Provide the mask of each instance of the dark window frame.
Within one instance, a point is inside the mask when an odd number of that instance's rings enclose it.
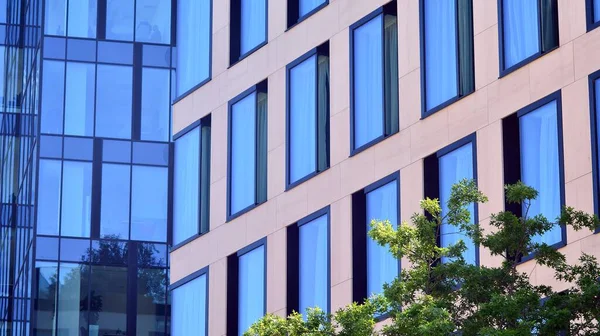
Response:
[[[596,22],[594,22],[594,15],[595,17],[594,8],[594,1],[596,0],[586,0],[586,28],[587,32],[589,32],[600,26],[600,19]]]
[[[174,208],[174,194],[175,182],[174,178],[175,172],[175,141],[197,128],[199,128],[199,171],[198,214],[197,233],[178,243],[173,245],[170,249],[171,252],[210,232],[210,177],[211,171],[210,167],[211,163],[212,124],[211,122],[212,116],[209,114],[189,125],[174,135],[173,137],[171,161],[170,167],[172,171],[169,178],[171,187],[169,192],[173,194],[170,198],[170,208],[171,231],[173,230],[174,222],[173,214]],[[202,140],[204,132],[203,128],[208,128],[208,135],[209,143],[205,144]],[[208,195],[208,200],[203,201],[202,192],[205,191]],[[208,156],[208,162],[204,162],[203,158],[204,154]],[[203,215],[203,208],[208,211],[208,215]],[[203,173],[206,174],[207,181],[203,181]],[[206,190],[202,190],[204,185],[206,185]],[[206,218],[206,222],[203,224],[203,218]],[[208,150],[207,154],[204,150]],[[168,241],[172,243],[172,239]]]
[[[209,305],[209,295],[210,291],[209,290],[210,284],[209,277],[210,275],[209,270],[209,266],[207,266],[177,281],[172,284],[167,288],[168,292],[172,292],[176,289],[182,286],[195,280],[204,275],[206,276],[206,288],[205,299],[206,297],[205,308],[206,315],[205,317],[206,323],[205,330],[205,334],[209,336],[209,318],[210,314]]]
[[[504,28],[503,5],[503,0],[497,0],[498,20],[499,64],[499,79],[509,74],[556,49],[558,49],[560,45],[559,36],[558,7],[557,0],[537,0],[538,14],[538,52],[530,56],[507,68],[505,67],[504,40]],[[541,1],[550,1],[553,9],[553,17],[551,22],[553,23],[552,28],[556,44],[552,47],[544,49],[543,33],[542,24],[543,26],[542,7]]]
[[[477,154],[476,133],[472,133],[439,150],[425,158],[423,163],[424,171],[424,196],[432,199],[436,198],[439,199],[440,174],[439,159],[445,155],[468,144],[472,145],[473,178],[477,184],[478,179],[477,168]],[[475,251],[475,265],[480,267],[480,246],[474,243]],[[478,205],[476,202],[474,205],[473,219],[474,223],[479,223],[479,212]],[[437,246],[441,246],[441,236],[437,238]]]
[[[268,44],[269,37],[268,34],[268,26],[269,18],[268,14],[269,0],[265,0],[265,22],[264,26],[265,32],[265,40],[254,47],[242,55],[241,52],[241,0],[230,0],[230,31],[229,48],[230,46],[229,55],[229,69],[264,46]],[[283,0],[276,0],[281,1]]]
[[[300,292],[299,284],[301,275],[299,270],[300,266],[299,257],[301,248],[299,238],[299,231],[300,227],[312,221],[325,215],[327,216],[327,289],[327,307],[320,307],[328,312],[331,312],[331,214],[329,205],[305,217],[294,224],[287,227],[287,292],[287,313],[288,315],[295,311],[299,312]]]
[[[330,77],[327,83],[327,111],[325,111],[327,116],[324,135],[320,135],[318,131],[319,111],[319,73],[318,65],[320,56],[326,56],[328,59],[328,68],[330,68],[329,49],[329,41],[317,47],[312,49],[286,66],[286,158],[286,191],[291,189],[300,184],[329,169],[330,165],[330,131],[329,127],[330,109]],[[311,57],[316,55],[315,62],[315,119],[317,126],[315,144],[315,168],[312,172],[296,181],[290,182],[290,158],[291,160],[290,135],[291,128],[290,119],[290,98],[291,90],[290,75],[293,68],[307,60]],[[323,137],[326,144],[326,164],[324,168],[320,169],[318,160],[319,154],[319,136]]]
[[[600,80],[600,70],[598,70],[588,76],[589,97],[590,111],[591,148],[593,187],[593,192],[594,212],[596,215],[600,214],[600,156],[598,142],[600,139],[600,130],[597,126],[598,120],[600,116],[600,110],[596,110],[596,106],[600,97],[596,97],[596,92],[597,86],[596,81]],[[599,233],[600,229],[599,227],[594,233]]]
[[[256,93],[255,105],[255,124],[256,130],[254,139],[255,153],[257,156],[260,149],[260,145],[258,141],[258,133],[259,129],[258,118],[259,114],[258,107],[259,93],[265,93],[268,101],[268,88],[267,79],[263,81],[249,88],[228,102],[228,115],[227,138],[227,188],[226,217],[226,222],[229,222],[238,217],[250,211],[256,207],[266,202],[268,196],[263,200],[258,198],[258,192],[261,187],[259,184],[259,163],[255,156],[255,181],[254,179],[255,188],[254,203],[235,213],[231,212],[232,185],[231,180],[232,148],[231,149],[232,140],[232,114],[233,106],[237,103],[253,93]],[[267,191],[268,185],[268,167],[266,167],[266,175],[264,180],[265,184],[263,188]],[[268,105],[267,107],[267,128],[265,136],[265,140],[268,145]]]
[[[227,335],[238,335],[239,328],[238,323],[238,316],[239,304],[238,299],[239,295],[238,291],[239,281],[239,271],[238,266],[240,257],[264,245],[264,286],[263,309],[263,315],[267,313],[268,279],[268,269],[267,238],[264,237],[248,245],[227,257],[227,279],[226,284],[227,288],[226,303],[226,327]]]
[[[397,205],[397,222],[399,227],[401,223],[401,205],[400,172],[397,171],[357,191],[351,195],[352,209],[352,271],[353,275],[352,294],[352,300],[361,303],[368,298],[368,280],[367,269],[368,261],[366,247],[368,236],[366,210],[366,197],[368,193],[377,189],[391,182],[396,181]],[[398,277],[401,273],[401,260],[398,258]],[[386,318],[385,314],[379,318]]]
[[[354,85],[354,31],[378,16],[382,14],[382,23],[381,27],[382,37],[382,58],[381,62],[382,72],[385,74],[386,66],[385,37],[385,15],[391,15],[397,18],[397,1],[393,0],[360,19],[349,27],[349,61],[350,71],[349,75],[350,95],[350,156],[353,156],[371,147],[389,137],[399,132],[399,120],[397,125],[389,125],[395,126],[393,131],[388,131],[387,122],[386,100],[386,84],[385,75],[382,78],[382,103],[383,109],[382,114],[383,134],[364,144],[355,148],[354,129],[355,124],[354,107],[355,92]],[[396,97],[388,97],[399,100],[399,90],[395,93]],[[398,29],[398,24],[396,21],[396,29]]]
[[[419,0],[419,26],[421,77],[421,120],[466,97],[475,92],[475,73],[474,50],[473,6],[471,0],[464,1],[470,10],[470,39],[471,49],[468,56],[471,64],[470,65],[472,76],[473,88],[463,88],[460,77],[461,71],[461,49],[459,29],[459,10],[460,8],[459,3],[463,0],[455,0],[456,16],[454,21],[455,25],[456,36],[455,40],[456,44],[457,78],[457,95],[448,100],[428,109],[426,102],[426,89],[427,85],[426,80],[426,58],[425,17],[425,0]]]
[[[524,116],[531,112],[533,112],[547,104],[556,101],[558,151],[560,202],[561,209],[566,205],[565,196],[564,153],[562,113],[562,96],[560,89],[520,109],[514,113],[502,119],[503,155],[504,165],[503,169],[504,177],[504,184],[511,184],[515,183],[521,179],[521,156],[520,139],[521,135],[519,125],[520,117]],[[567,245],[567,232],[565,224],[559,224],[561,228],[561,241],[549,246],[555,249],[559,249]],[[510,211],[518,217],[522,215],[522,204],[510,204],[505,200],[505,211]],[[521,263],[533,259],[536,255],[530,254],[526,256],[508,256],[511,258],[517,258]]]
[[[303,16],[299,16],[299,4],[301,0],[287,0],[287,27],[286,31],[291,29],[305,20],[316,13],[329,4],[329,0],[326,0],[321,4],[314,8]]]

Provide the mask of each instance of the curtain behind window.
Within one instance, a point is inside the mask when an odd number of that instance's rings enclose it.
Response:
[[[385,102],[386,134],[391,134],[397,132],[399,128],[399,110],[398,87],[399,83],[398,72],[398,44],[397,21],[396,16],[390,15],[385,16],[384,40],[385,84]]]
[[[317,158],[318,166],[318,171],[324,171],[329,165],[329,57],[325,56],[319,56],[318,61],[318,90],[317,94],[318,104],[317,134],[318,148]]]
[[[211,125],[203,125],[201,128],[201,153],[200,151],[202,166],[201,164],[200,197],[200,233],[208,232],[210,224],[210,163],[211,149],[210,151],[211,143]]]
[[[230,184],[231,188],[230,193],[230,214],[234,214],[246,208],[251,205],[255,204],[256,188],[256,178],[262,174],[257,174],[258,163],[257,151],[258,145],[254,145],[258,142],[257,132],[256,93],[254,92],[233,105],[231,108],[231,143]]]
[[[540,51],[539,38],[538,11],[538,0],[503,0],[503,16],[504,68],[506,69],[535,54]]]

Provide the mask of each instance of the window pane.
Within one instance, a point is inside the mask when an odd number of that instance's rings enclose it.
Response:
[[[130,174],[130,165],[102,164],[102,171],[101,211],[101,222],[100,235],[104,238],[110,238],[129,239],[129,234]]]
[[[544,216],[551,222],[555,222],[561,211],[561,194],[558,132],[557,125],[557,102],[553,101],[519,118],[520,132],[521,162],[521,178],[524,183],[536,189],[539,193],[537,199],[531,202],[528,212],[529,218],[539,214]],[[562,238],[561,227],[557,225],[542,237],[535,237],[534,241],[546,243],[550,245],[561,242]]]
[[[65,36],[66,32],[67,0],[46,0],[45,13],[45,25],[44,34],[49,35],[54,35]]]
[[[97,93],[96,106],[96,136],[102,137],[121,138],[131,138],[132,95],[132,68],[127,66],[102,65],[98,65]]]
[[[133,166],[132,175],[132,193],[131,216],[131,239],[136,240],[166,242],[167,230],[167,208],[168,186],[168,168],[140,166]]]
[[[265,295],[264,288],[265,290],[265,249],[263,244],[253,250],[239,257],[238,300],[238,335],[242,335],[251,325],[264,315],[265,309],[264,305]]]
[[[136,0],[136,41],[141,42],[161,43],[168,44],[170,43],[171,27],[171,0]]]
[[[240,40],[241,44],[240,49],[240,53],[242,56],[260,44],[266,41],[266,17],[267,13],[266,4],[266,0],[241,0],[241,20],[240,24],[241,30]]]
[[[106,29],[106,39],[113,40],[118,40],[133,41],[134,0],[107,0]]]
[[[95,82],[95,64],[83,63],[67,62],[67,68],[65,106],[65,134],[72,135],[93,136],[94,122],[94,104]]]
[[[472,143],[469,143],[439,158],[439,184],[440,202],[442,210],[442,216],[446,216],[448,212],[448,207],[447,203],[451,194],[451,189],[454,184],[464,179],[474,179],[473,168],[473,152]],[[476,250],[473,241],[455,226],[444,222],[441,227],[441,234],[440,241],[442,247],[446,247],[452,244],[456,244],[460,239],[464,242],[467,248],[463,255],[467,263],[476,264]],[[468,209],[471,214],[471,224],[474,218],[474,204],[469,204]]]
[[[89,162],[64,161],[63,166],[62,199],[61,222],[61,235],[65,236],[86,237],[90,237],[91,201],[92,169],[92,164]]]
[[[428,0],[424,2],[425,26],[425,59],[426,103],[426,108],[431,109],[458,95],[457,81],[456,10],[455,1],[444,1]]]
[[[72,37],[96,38],[97,0],[69,0],[68,15],[69,20],[68,25],[68,35]]]
[[[311,57],[290,70],[289,87],[289,133],[289,148],[290,152],[289,159],[289,182],[292,183],[308,175],[316,170],[316,100],[316,54]]]
[[[91,294],[92,292],[90,315],[94,317],[89,326],[90,334],[95,335],[127,335],[127,268],[123,267],[99,266],[92,266],[91,283]]]
[[[319,6],[326,2],[324,1],[326,0],[299,0],[299,17],[301,17],[307,14],[314,9]]]
[[[209,77],[210,71],[210,43],[211,25],[210,0],[178,0],[177,31],[177,68],[187,70],[177,72],[177,95],[181,95],[189,90],[193,87]]]
[[[591,136],[596,136],[596,140],[597,142],[596,146],[597,152],[597,160],[600,160],[600,79],[597,79],[594,84],[595,94],[595,101],[596,107],[595,105],[596,121],[596,134]],[[598,169],[597,173],[600,178],[600,169]]]
[[[61,161],[53,160],[40,160],[39,167],[38,215],[37,224],[37,234],[58,235],[59,233],[60,204],[61,194],[61,176],[62,172]]]
[[[503,11],[504,55],[505,69],[510,67],[529,57],[539,52],[539,36],[538,13],[538,0],[503,0]]]
[[[383,135],[383,76],[382,53],[383,49],[382,40],[382,16],[380,15],[353,31],[353,93],[354,104],[353,108],[354,118],[354,141],[353,148],[357,148]]]
[[[57,288],[58,270],[57,263],[45,262],[37,262],[35,271],[36,275],[37,290],[35,322],[34,333],[38,335],[55,335],[55,322],[57,298]]]
[[[64,88],[65,66],[64,62],[58,61],[43,61],[43,67],[42,92],[44,99],[42,99],[42,108],[41,133],[62,134],[63,130],[63,114],[64,92]]]
[[[234,214],[254,204],[255,202],[255,174],[256,150],[255,146],[256,132],[255,106],[256,102],[256,93],[254,92],[238,102],[231,107],[231,167],[230,214]]]
[[[384,283],[390,283],[398,274],[398,260],[389,252],[388,248],[379,245],[369,237],[367,237],[367,290],[368,296],[382,292]],[[370,223],[374,220],[389,220],[394,227],[397,228],[398,212],[398,208],[397,181],[393,181],[370,192],[366,196],[367,231],[371,229]]]
[[[202,336],[206,335],[207,311],[206,312],[207,275],[205,274],[179,287],[172,291],[171,332],[171,336],[187,336],[192,334]]]
[[[192,130],[175,141],[174,195],[173,243],[177,244],[194,235],[199,233],[199,201],[200,153],[200,128],[198,127]]]
[[[307,307],[318,307],[325,311],[328,309],[329,286],[328,277],[329,272],[328,261],[328,246],[329,242],[328,233],[328,216],[324,215],[316,219],[299,227],[299,264],[300,268],[299,272],[300,276],[299,287],[299,311],[304,314]]]
[[[596,22],[600,21],[600,0],[593,0],[593,18],[594,22]]]
[[[74,264],[62,263],[59,270],[60,280],[58,294],[58,327],[61,335],[79,335],[87,329],[88,313],[87,305],[88,297],[88,293],[89,267],[82,264]]]
[[[141,115],[141,140],[162,141],[168,141],[169,133],[170,101],[170,71],[167,69],[162,69],[144,68],[142,75],[142,92]]]
[[[139,268],[137,272],[137,328],[136,335],[165,335],[166,327],[166,296],[167,282],[166,269],[149,269]]]

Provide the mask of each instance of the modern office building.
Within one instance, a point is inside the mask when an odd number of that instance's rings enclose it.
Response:
[[[507,209],[520,213],[522,209],[505,205],[502,185],[521,180],[539,190],[540,195],[529,210],[553,219],[564,204],[589,212],[598,212],[600,201],[598,115],[600,108],[600,1],[512,0],[487,1],[381,0],[179,0],[179,9],[194,16],[196,25],[180,25],[178,51],[187,62],[184,90],[179,90],[172,110],[175,148],[173,247],[171,253],[172,335],[239,335],[266,311],[282,315],[316,305],[331,311],[380,291],[383,283],[395,277],[403,266],[365,236],[370,219],[388,219],[395,225],[419,211],[419,200],[426,196],[447,200],[450,186],[463,177],[473,177],[490,201],[474,208],[473,219],[489,230],[490,214]],[[574,232],[558,226],[540,239],[565,252],[571,261],[584,252],[600,257],[600,235],[587,232]],[[533,281],[564,289],[546,269],[524,260],[519,268],[532,274]],[[501,261],[469,241],[465,258],[476,265],[494,265]],[[448,244],[462,237],[446,226],[439,243]]]

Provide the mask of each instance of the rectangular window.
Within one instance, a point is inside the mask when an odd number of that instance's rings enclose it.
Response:
[[[288,11],[287,22],[288,28],[289,28],[302,21],[318,11],[329,3],[329,0],[287,0]]]
[[[41,133],[58,134],[63,134],[63,116],[65,84],[65,62],[57,61],[43,60],[42,96],[44,97],[42,100],[41,129]]]
[[[500,74],[504,75],[517,68],[550,51],[558,46],[558,17],[557,0],[502,0],[498,2],[500,19],[499,32],[500,38]]]
[[[133,41],[134,34],[135,0],[107,0],[106,17],[106,39],[111,40]]]
[[[263,81],[240,95],[229,102],[228,179],[228,221],[239,215],[266,201],[267,193],[267,82]]]
[[[160,44],[170,44],[171,40],[171,0],[136,0],[135,27],[135,42],[144,42]]]
[[[176,283],[171,286],[171,295],[172,299],[171,306],[171,336],[177,336],[198,335],[203,336],[208,335],[208,271],[207,267],[193,274],[188,278]]]
[[[234,254],[228,257],[227,304],[227,334],[241,336],[249,327],[266,313],[266,237],[261,240],[256,242]]]
[[[44,35],[50,35],[65,36],[87,38],[96,38],[97,16],[97,0],[46,0],[45,7],[45,20]]]
[[[600,0],[586,0],[586,4],[587,24],[587,30],[589,31],[599,26],[600,26]]]
[[[504,168],[505,184],[511,184],[520,181],[536,189],[539,193],[537,199],[533,200],[528,209],[526,204],[521,205],[506,204],[506,209],[512,211],[519,217],[526,212],[528,217],[543,215],[551,222],[555,222],[560,215],[561,208],[564,204],[564,187],[563,164],[561,103],[560,92],[557,92],[533,104],[522,109],[515,114],[503,119],[503,128]],[[566,232],[563,225],[557,225],[542,237],[535,237],[534,241],[552,246],[560,246],[566,242]]]
[[[233,64],[244,58],[267,43],[267,0],[230,0],[230,20],[231,24],[230,29],[230,64]]]
[[[63,161],[63,172],[61,191],[62,198],[61,203],[61,228],[60,232],[62,236],[83,237],[90,237],[92,180],[92,162]]]
[[[397,172],[379,181],[352,195],[353,227],[353,300],[359,302],[374,294],[382,293],[384,283],[390,283],[398,276],[400,268],[400,262],[389,252],[388,248],[379,245],[367,235],[373,221],[389,221],[396,229],[399,222],[399,176]]]
[[[597,71],[589,76],[590,103],[591,138],[593,175],[594,195],[594,205],[596,214],[600,213],[600,137],[600,71]]]
[[[65,118],[64,133],[70,135],[93,136],[94,128],[94,110],[96,69],[95,64],[72,62],[67,62],[66,77]]]
[[[130,207],[131,169],[131,165],[113,164],[108,164],[104,163],[102,168],[101,214],[100,235],[104,239],[129,239]]]
[[[210,162],[211,120],[210,115],[201,120],[199,125],[192,125],[192,129],[187,129],[175,136],[174,189],[173,245],[178,245],[191,238],[209,231],[210,185]]]
[[[476,146],[475,133],[452,144],[432,155],[424,159],[425,196],[434,199],[439,199],[442,211],[442,217],[446,216],[448,212],[448,206],[447,206],[453,185],[464,179],[476,179]],[[465,235],[459,228],[444,221],[438,231],[438,240],[439,246],[444,247],[455,244],[460,240],[464,242],[467,248],[463,255],[466,262],[474,265],[478,265],[479,256],[477,247],[470,238]],[[472,204],[467,207],[471,215],[471,223],[477,222],[477,212],[475,204]]]
[[[144,67],[142,70],[142,77],[141,110],[140,139],[150,141],[161,141],[165,142],[169,141],[170,129],[170,114],[165,112],[170,111],[171,100],[170,97],[170,79],[171,75],[169,69],[161,69]]]
[[[177,96],[181,96],[195,87],[208,80],[211,75],[211,53],[212,29],[211,24],[212,0],[178,0],[177,9],[177,68],[187,70],[177,72]]]
[[[423,65],[421,69],[423,100],[423,117],[429,115],[460,98],[473,92],[475,88],[474,81],[473,17],[472,0],[447,1],[421,0],[421,57]]]
[[[133,78],[132,67],[128,66],[105,65],[101,64],[97,66],[97,74],[96,121],[96,137],[119,138],[131,139],[132,130],[132,114]]]
[[[329,69],[328,43],[314,49],[297,60],[287,66],[287,144],[287,184],[288,188],[298,184],[328,168],[329,164]]]
[[[350,32],[351,116],[351,154],[354,154],[367,147],[398,131],[398,59],[396,1],[393,1],[375,11],[351,26]]]
[[[131,193],[131,230],[130,239],[141,241],[167,242],[167,219],[168,197],[168,168],[164,167],[142,166],[133,165],[132,170]]]

